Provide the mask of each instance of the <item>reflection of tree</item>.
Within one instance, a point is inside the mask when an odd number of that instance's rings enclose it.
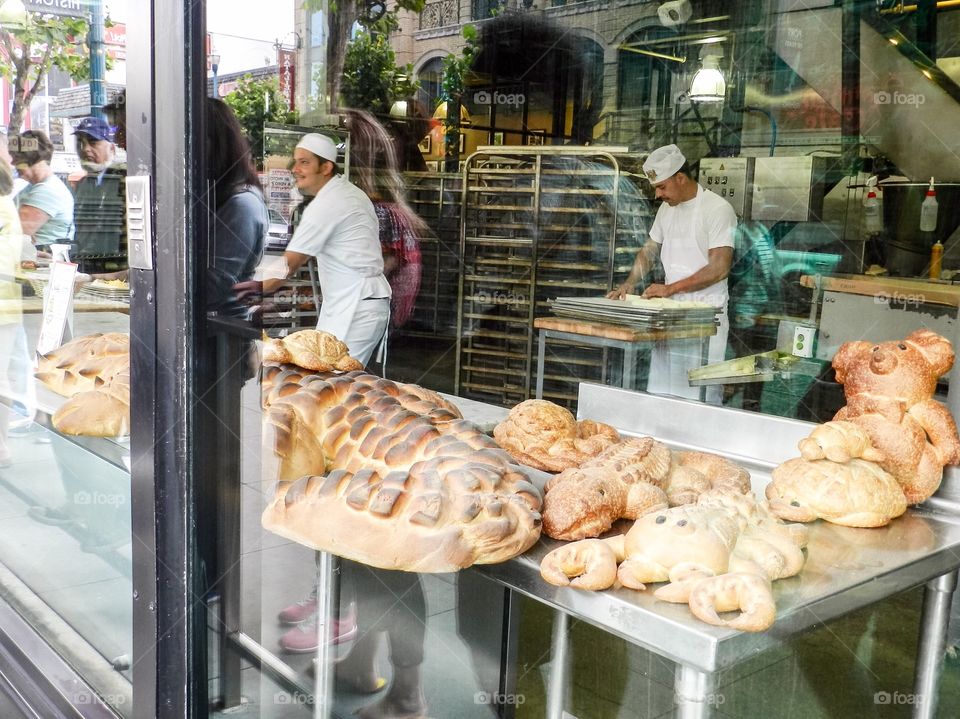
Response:
[[[234,112],[250,143],[253,157],[258,167],[262,165],[264,154],[264,122],[296,122],[296,114],[288,111],[288,102],[281,91],[278,77],[272,77],[255,81],[250,75],[246,75],[240,81],[236,89],[224,97],[224,102],[229,105]]]
[[[425,0],[398,0],[393,8],[384,14],[383,10],[384,4],[375,0],[339,0],[329,3],[326,55],[327,77],[326,95],[331,104],[330,111],[334,111],[339,101],[347,51],[347,45],[350,40],[354,26],[358,23],[366,28],[386,33],[397,27],[396,14],[402,10],[409,10],[419,14],[423,9]],[[323,0],[306,0],[305,7],[308,12],[317,12],[323,9]]]
[[[87,20],[80,18],[62,17],[30,13],[27,25],[23,29],[0,27],[0,76],[9,80],[13,88],[13,94],[8,132],[18,133],[22,125],[23,115],[41,86],[52,66],[67,72],[76,81],[87,80],[90,74],[88,54],[84,51],[80,39],[86,36],[88,29]],[[107,56],[107,68],[113,63]]]

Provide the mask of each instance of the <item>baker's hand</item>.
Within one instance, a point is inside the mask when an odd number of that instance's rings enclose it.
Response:
[[[634,286],[627,283],[623,283],[618,286],[606,294],[606,298],[609,299],[625,300],[627,294],[629,294],[634,288]]]
[[[641,296],[648,299],[657,298],[668,298],[673,294],[668,285],[654,283],[648,286]]]
[[[249,280],[235,284],[232,288],[237,301],[247,305],[254,305],[261,304],[263,296],[263,282],[258,280]]]

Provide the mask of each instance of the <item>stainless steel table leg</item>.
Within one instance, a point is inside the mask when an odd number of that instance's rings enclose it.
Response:
[[[633,344],[624,346],[623,355],[623,372],[621,382],[621,387],[632,391],[636,389],[635,384],[636,362],[636,348]]]
[[[943,662],[952,598],[958,582],[958,571],[956,570],[929,581],[925,587],[918,651],[914,683],[915,699],[912,716],[918,719],[932,719],[936,714],[939,683]]]
[[[338,612],[340,568],[339,558],[326,552],[317,552],[317,627],[319,643],[316,655],[314,694],[314,719],[326,719],[332,715],[334,675],[333,648],[332,641],[336,631],[335,620]]]
[[[535,397],[541,400],[543,389],[543,377],[545,361],[545,352],[546,330],[540,329],[539,334],[536,385]]]
[[[556,609],[554,616],[551,644],[551,663],[547,687],[547,719],[562,719],[569,687],[569,680],[572,664],[572,656],[569,650],[569,615]]]
[[[718,703],[718,697],[715,693],[715,674],[708,673],[677,663],[675,673],[675,703],[674,718],[679,719],[700,719],[713,716],[714,710]]]
[[[701,361],[700,365],[701,367],[709,364],[710,359],[709,354],[710,336],[701,337]],[[707,385],[702,385],[700,388],[699,398],[701,402],[705,402],[707,394]]]

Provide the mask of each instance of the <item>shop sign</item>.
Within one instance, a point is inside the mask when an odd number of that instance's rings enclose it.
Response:
[[[296,56],[295,51],[280,49],[278,52],[278,69],[280,88],[281,93],[287,100],[289,111],[295,111],[296,63]]]
[[[24,0],[24,4],[27,11],[71,17],[84,17],[88,14],[89,0]]]

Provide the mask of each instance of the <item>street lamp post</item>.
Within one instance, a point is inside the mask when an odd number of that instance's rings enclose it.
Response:
[[[215,98],[219,98],[218,78],[218,69],[220,60],[220,56],[217,54],[211,54],[210,58],[212,73],[212,96]]]

